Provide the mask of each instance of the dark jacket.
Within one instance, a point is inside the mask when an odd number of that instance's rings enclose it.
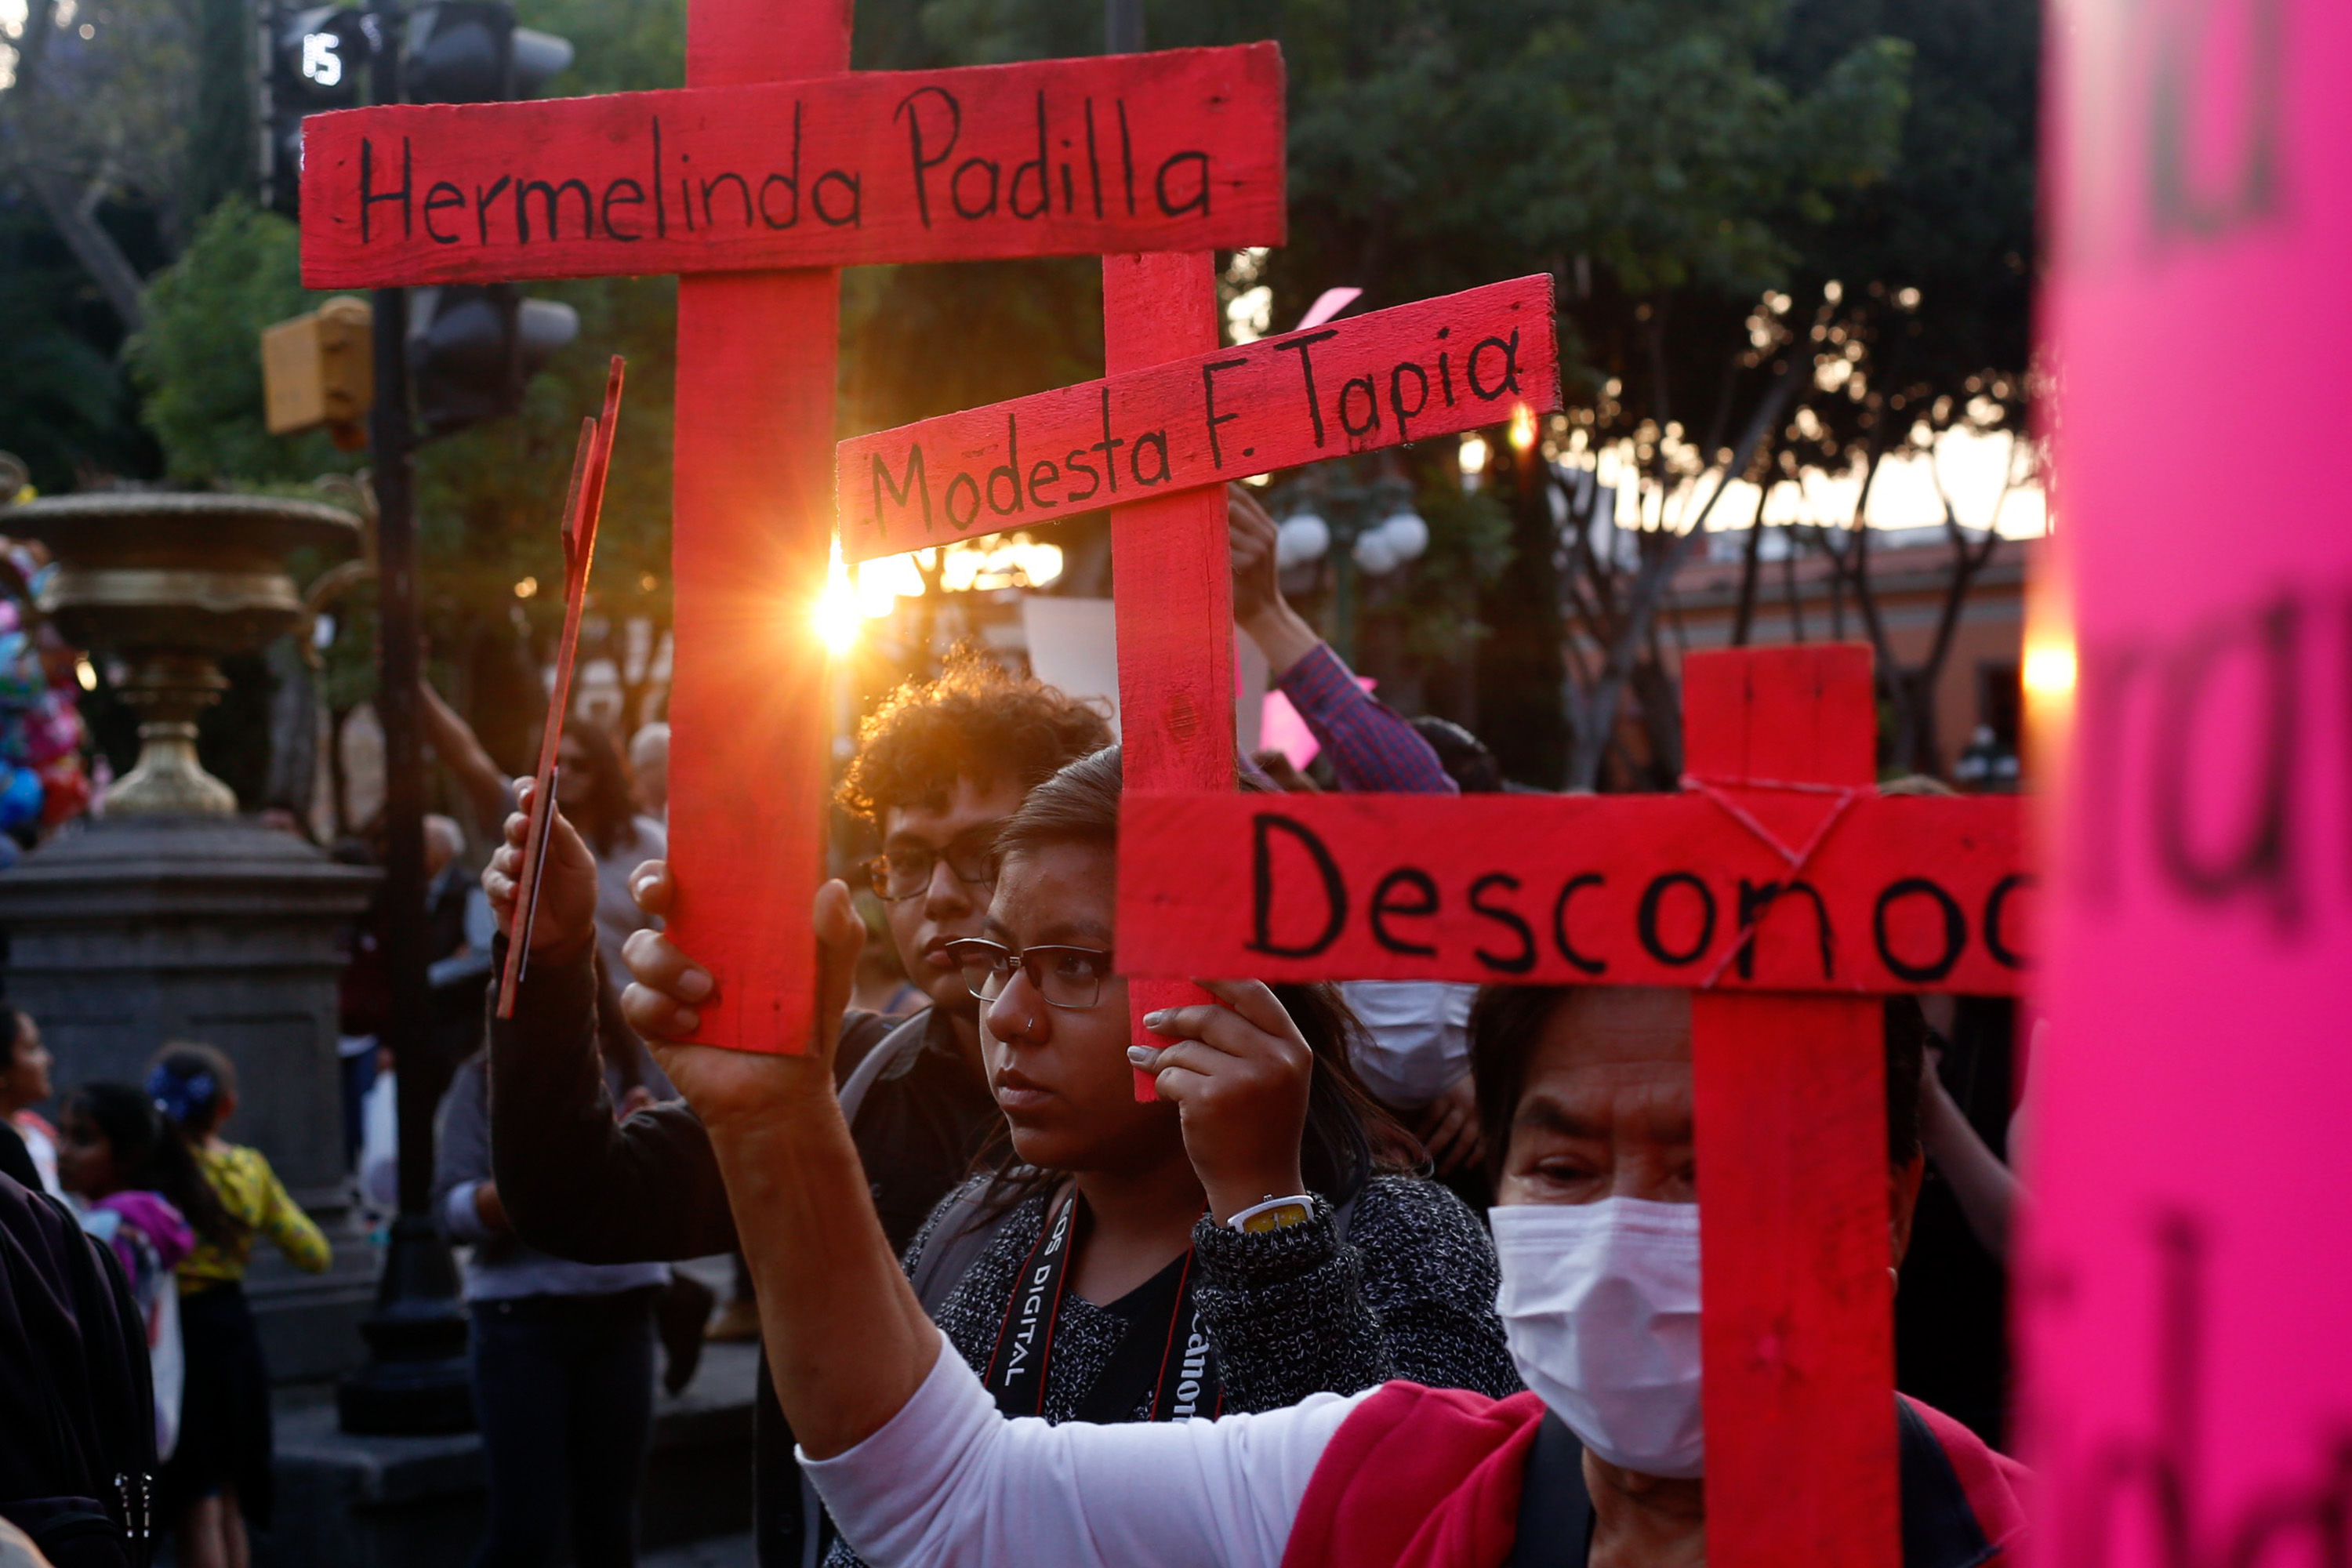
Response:
[[[520,1239],[554,1257],[592,1263],[676,1260],[738,1250],[732,1215],[706,1129],[683,1100],[659,1104],[615,1122],[597,1046],[599,978],[593,952],[570,964],[531,963],[511,1020],[492,1020],[490,1030],[490,1162],[501,1201]],[[851,1126],[887,1232],[896,1248],[906,1246],[939,1201],[971,1170],[972,1156],[999,1115],[983,1076],[958,1046],[947,1019],[934,1013],[921,1046],[871,1085]],[[801,1491],[791,1436],[762,1367],[755,1404],[755,1511],[761,1562],[772,1568],[798,1562]],[[845,1017],[835,1077],[845,1080],[898,1021],[854,1012]]]
[[[30,1535],[58,1568],[118,1568],[147,1563],[155,1438],[151,1370],[142,1318],[111,1250],[86,1234],[61,1204],[0,1175],[0,1512]]]

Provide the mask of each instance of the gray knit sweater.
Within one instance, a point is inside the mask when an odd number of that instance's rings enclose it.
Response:
[[[1478,1217],[1446,1187],[1411,1176],[1379,1176],[1367,1184],[1355,1202],[1343,1241],[1331,1205],[1318,1197],[1311,1222],[1271,1232],[1246,1235],[1203,1217],[1193,1233],[1200,1271],[1194,1298],[1213,1342],[1227,1414],[1279,1408],[1323,1390],[1348,1394],[1394,1378],[1503,1397],[1520,1389],[1495,1308],[1499,1276],[1491,1241]],[[1041,1194],[1013,1209],[936,1313],[940,1327],[969,1365],[984,1370],[1005,1316],[1016,1275],[1043,1230],[1048,1199]],[[1043,1415],[1052,1423],[1069,1419],[1129,1329],[1126,1319],[1071,1293],[1055,1320]],[[986,1182],[977,1176],[940,1205],[910,1245],[904,1262],[911,1274],[944,1213]],[[828,1568],[844,1568],[859,1561],[837,1541],[827,1557]],[[1135,1417],[1148,1416],[1148,1390]]]

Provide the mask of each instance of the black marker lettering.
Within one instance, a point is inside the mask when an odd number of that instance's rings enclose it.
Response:
[[[1146,432],[1135,439],[1130,448],[1130,470],[1139,486],[1150,487],[1167,482],[1170,477],[1170,463],[1165,431]],[[1156,449],[1158,457],[1157,472],[1150,477],[1145,474],[1142,468],[1142,457],[1147,448]]]
[[[862,176],[839,170],[830,170],[817,179],[811,191],[811,207],[822,221],[835,227],[859,226],[862,221]],[[835,216],[828,205],[825,195],[828,185],[844,186],[849,192],[850,206],[845,214]]]
[[[475,186],[475,196],[479,240],[482,245],[488,246],[488,215],[489,205],[511,184],[509,176],[501,175],[494,184],[486,189],[478,185]]]
[[[1191,151],[1173,154],[1162,163],[1155,178],[1155,194],[1161,215],[1172,219],[1189,211],[1197,211],[1204,217],[1209,216],[1211,185],[1208,153]],[[1180,164],[1189,163],[1195,166],[1197,183],[1194,195],[1180,205],[1171,202],[1168,187],[1171,173]]]
[[[1249,362],[1244,358],[1233,358],[1206,363],[1202,369],[1207,431],[1212,451],[1213,466],[1222,469],[1223,460],[1217,431],[1219,425],[1239,419],[1239,416],[1231,414],[1220,415],[1216,412],[1214,376],[1220,370],[1244,367]]]
[[[789,174],[772,172],[763,180],[760,187],[759,206],[761,220],[772,229],[781,230],[795,226],[799,219],[801,190],[800,179],[803,104],[795,100],[793,139]],[[776,185],[782,185],[789,192],[789,203],[781,219],[770,208],[770,190]]]
[[[1025,505],[1018,454],[1017,416],[1008,412],[1007,462],[989,469],[986,477],[984,493],[991,510],[1000,516],[1008,516],[1024,510]],[[1000,475],[1011,487],[1012,498],[1010,504],[999,504],[995,487]]]
[[[403,138],[403,183],[397,191],[375,194],[373,188],[373,138],[363,137],[361,160],[361,211],[362,245],[372,242],[370,209],[373,204],[396,201],[401,205],[404,238],[411,237],[411,217],[410,196],[413,186],[411,142],[407,137]]]
[[[975,220],[991,216],[995,212],[998,203],[1001,165],[993,161],[976,156],[966,160],[956,168],[950,182],[951,202],[958,216],[968,220]],[[966,205],[963,193],[967,175],[975,169],[984,170],[986,176],[985,199],[978,207]]]
[[[1514,328],[1507,339],[1498,336],[1484,339],[1475,346],[1465,364],[1465,376],[1475,395],[1484,401],[1492,401],[1507,391],[1516,393],[1519,390],[1516,357],[1520,333],[1519,329]],[[1500,350],[1505,357],[1503,379],[1489,392],[1480,380],[1479,371],[1483,353],[1491,347]]]
[[[1103,187],[1097,133],[1092,100],[1088,98],[1084,102],[1084,116],[1093,213],[1097,222],[1104,218]]]
[[[607,187],[601,205],[600,216],[608,238],[625,243],[636,241],[644,237],[640,233],[618,231],[614,222],[611,210],[617,205],[644,205],[646,199],[643,187],[632,179],[624,177],[614,180]],[[615,195],[624,186],[630,194],[624,198]]]
[[[1496,872],[1482,876],[1470,886],[1467,901],[1473,910],[1508,928],[1518,938],[1519,952],[1509,956],[1493,953],[1483,948],[1474,949],[1474,955],[1496,972],[1514,974],[1528,973],[1535,965],[1537,948],[1532,930],[1519,914],[1510,909],[1482,902],[1482,897],[1489,888],[1500,887],[1515,892],[1522,886],[1518,879],[1507,873]]]
[[[1567,931],[1569,906],[1574,895],[1585,887],[1598,887],[1605,884],[1605,877],[1597,873],[1583,873],[1570,879],[1563,886],[1552,910],[1552,932],[1556,948],[1566,962],[1585,974],[1598,975],[1607,972],[1607,960],[1586,956],[1572,944]]]
[[[560,238],[560,195],[576,188],[583,201],[583,237],[592,237],[593,196],[583,181],[574,178],[554,184],[542,181],[524,179],[514,186],[514,201],[518,243],[526,244],[530,240],[526,203],[529,195],[535,193],[541,195],[547,225],[547,238],[551,241]],[[748,191],[746,210],[748,222]]]
[[[1058,504],[1053,498],[1040,493],[1043,487],[1056,485],[1062,481],[1060,468],[1050,459],[1040,459],[1032,465],[1027,477],[1028,496],[1032,504],[1043,509],[1051,509]]]
[[[1409,440],[1408,418],[1420,416],[1426,406],[1429,386],[1425,371],[1417,363],[1402,362],[1393,367],[1391,374],[1391,405],[1396,418],[1399,441]],[[1409,371],[1417,383],[1417,400],[1410,409],[1402,403],[1402,389],[1404,377]]]
[[[1275,352],[1298,352],[1307,409],[1310,415],[1316,445],[1319,449],[1325,443],[1325,431],[1311,363],[1311,348],[1315,344],[1339,335],[1339,329],[1326,329],[1302,335],[1274,344]]]
[[[2003,917],[2008,900],[2014,892],[2036,886],[2039,879],[2025,873],[2011,873],[2001,879],[1988,897],[1983,916],[1981,933],[1990,955],[2004,967],[2019,971],[2026,967],[2024,961],[2008,943],[2005,936]]]
[[[1737,926],[1743,934],[1736,963],[1742,979],[1754,979],[1756,947],[1760,931],[1748,930],[1753,924],[1759,925],[1774,902],[1784,894],[1801,894],[1811,901],[1816,921],[1818,947],[1823,979],[1834,979],[1832,929],[1825,904],[1818,890],[1806,881],[1752,883],[1743,877],[1738,885]]]
[[[911,91],[894,110],[894,120],[904,114],[908,125],[911,172],[920,223],[928,230],[932,223],[929,203],[927,181],[928,171],[947,162],[961,136],[961,109],[957,100],[944,89],[929,85]],[[927,156],[926,142],[916,101],[925,94],[934,94],[946,104],[952,121],[946,143],[934,156]]]
[[[1644,949],[1656,962],[1672,966],[1686,965],[1696,961],[1709,947],[1715,927],[1717,909],[1713,893],[1695,873],[1679,871],[1662,874],[1648,885],[1640,902],[1637,916],[1637,934]],[[1660,907],[1667,891],[1676,885],[1687,885],[1700,897],[1701,922],[1698,937],[1687,951],[1676,954],[1664,946],[1659,928]]]
[[[1311,958],[1328,949],[1343,931],[1349,910],[1344,881],[1337,863],[1320,839],[1301,824],[1272,813],[1260,813],[1253,816],[1253,938],[1246,945],[1252,951],[1286,958]],[[1311,941],[1299,946],[1275,942],[1269,925],[1274,899],[1271,832],[1278,829],[1291,836],[1306,851],[1318,872],[1327,912],[1323,930]]]
[[[1116,447],[1126,444],[1125,438],[1113,437],[1110,426],[1108,389],[1105,387],[1101,391],[1101,413],[1104,439],[1092,445],[1088,449],[1103,453],[1105,474],[1111,493],[1117,494],[1116,466]]]
[[[1066,499],[1066,503],[1075,505],[1087,500],[1101,489],[1101,479],[1094,467],[1085,459],[1085,452],[1089,448],[1077,448],[1069,452],[1064,460],[1064,466],[1072,472],[1084,474],[1088,481],[1088,489],[1083,492],[1070,494]]]
[[[1373,377],[1369,374],[1346,381],[1339,399],[1339,415],[1345,433],[1353,440],[1379,431],[1380,426],[1379,394]],[[1364,398],[1365,420],[1360,425],[1350,416],[1350,395],[1360,390]]]
[[[1410,941],[1391,933],[1387,925],[1388,917],[1424,917],[1435,913],[1440,906],[1439,891],[1433,879],[1427,872],[1411,867],[1390,871],[1376,886],[1367,908],[1370,933],[1382,948],[1396,953],[1434,957],[1439,950],[1433,944]],[[1409,890],[1417,896],[1412,902],[1402,902],[1391,895],[1400,890]]]
[[[1008,208],[1016,219],[1031,220],[1045,215],[1050,210],[1050,192],[1048,184],[1048,142],[1045,95],[1041,89],[1035,95],[1035,113],[1037,142],[1037,156],[1034,161],[1024,162],[1015,167],[1008,195]],[[1036,202],[1033,208],[1024,210],[1022,196],[1024,177],[1033,167],[1036,172]]]
[[[875,524],[877,536],[887,538],[883,509],[883,492],[887,484],[892,499],[903,511],[910,489],[919,497],[925,531],[929,534],[932,526],[922,447],[917,443],[909,449],[903,482],[893,482],[883,457],[878,452],[871,455]]]
[[[434,216],[436,211],[453,208],[462,210],[466,205],[465,194],[459,186],[445,181],[436,183],[429,190],[422,205],[423,225],[430,240],[444,245],[460,243],[462,234],[442,235],[435,225]],[[611,225],[607,218],[607,229],[609,233]]]
[[[982,503],[979,486],[969,474],[959,473],[950,481],[943,498],[943,504],[947,518],[952,527],[961,532],[970,531],[979,518]],[[958,486],[969,492],[970,510],[961,518],[957,512]]]
[[[1961,956],[1968,939],[1967,920],[1959,905],[1940,887],[1926,878],[1906,878],[1892,884],[1881,893],[1874,911],[1874,935],[1879,957],[1886,968],[1900,979],[1913,984],[1932,984],[1948,974]],[[1915,964],[1898,958],[1891,949],[1887,926],[1889,910],[1897,900],[1912,896],[1927,896],[1937,903],[1943,918],[1944,949],[1937,959],[1924,964]]]
[[[1124,98],[1114,100],[1119,127],[1125,199],[1128,215],[1131,217],[1137,214],[1134,157]]]
[[[713,190],[730,181],[736,186],[741,205],[746,229],[754,226],[753,205],[750,185],[740,174],[723,173],[718,176],[702,180],[701,186],[705,226],[717,227],[712,209]]]

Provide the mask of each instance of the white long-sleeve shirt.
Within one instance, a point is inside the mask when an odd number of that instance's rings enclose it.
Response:
[[[1025,1568],[1277,1568],[1309,1480],[1332,1436],[1371,1389],[1349,1397],[1321,1393],[1285,1409],[1207,1420],[1100,1426],[1004,1417],[951,1345],[944,1343],[931,1373],[904,1408],[862,1444],[829,1459],[800,1461],[845,1536],[873,1568],[990,1568],[1016,1563]]]

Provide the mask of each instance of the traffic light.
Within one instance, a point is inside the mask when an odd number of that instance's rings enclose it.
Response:
[[[499,0],[442,0],[408,8],[396,22],[391,14],[334,5],[270,13],[265,30],[269,57],[265,86],[266,153],[265,186],[270,206],[295,216],[299,184],[301,120],[310,113],[356,106],[367,100],[368,68],[383,47],[398,47],[400,100],[415,103],[475,103],[529,97],[573,61],[573,47],[564,38],[516,26],[512,6]],[[568,305],[520,297],[509,285],[467,285],[411,290],[405,356],[416,419],[428,438],[514,414],[530,376],[578,332],[577,315]],[[281,356],[304,347],[289,337]]]
[[[365,417],[373,405],[373,310],[368,300],[341,295],[326,300],[318,310],[265,328],[260,340],[264,375],[266,426],[271,434],[289,434],[324,426],[341,449],[356,450],[366,445]]]
[[[262,186],[266,205],[289,216],[296,216],[299,200],[302,120],[310,113],[358,106],[364,101],[367,70],[379,37],[377,18],[352,7],[320,6],[291,11],[272,10],[263,28],[268,55],[262,80],[263,163]]]
[[[418,103],[474,103],[530,97],[550,78],[572,64],[574,50],[567,39],[515,26],[511,6],[488,0],[449,0],[419,7],[410,14],[402,76],[403,100]]]
[[[410,290],[406,346],[414,408],[424,435],[429,438],[517,413],[528,381],[555,352],[572,341],[580,328],[577,314],[570,306],[555,301],[521,298],[511,285],[422,287]]]

